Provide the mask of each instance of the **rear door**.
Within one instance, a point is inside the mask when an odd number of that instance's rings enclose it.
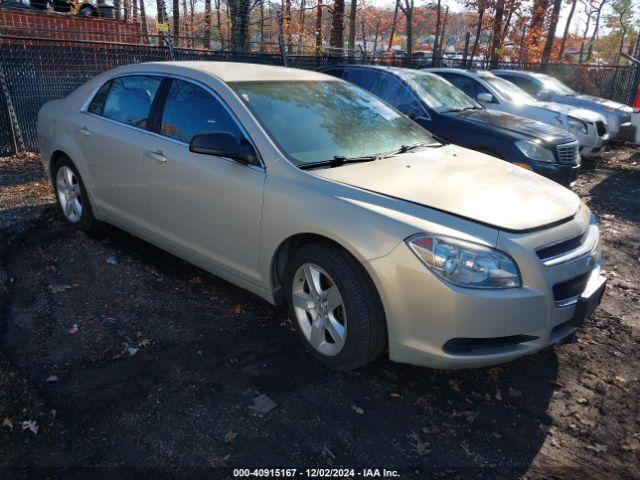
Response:
[[[148,143],[143,158],[144,178],[152,227],[161,238],[184,257],[208,269],[217,270],[221,269],[256,284],[259,275],[258,260],[262,197],[265,171],[262,165],[247,165],[228,158],[189,152],[189,141],[197,134],[216,132],[227,132],[239,138],[249,139],[231,111],[211,89],[187,80],[172,79],[163,104],[158,105],[159,129]]]
[[[95,197],[94,202],[100,210],[115,220],[138,225],[148,220],[148,215],[142,175],[142,157],[149,134],[147,130],[148,121],[153,101],[163,79],[157,76],[143,75],[130,75],[112,79],[101,86],[77,124],[74,132],[89,171]]]

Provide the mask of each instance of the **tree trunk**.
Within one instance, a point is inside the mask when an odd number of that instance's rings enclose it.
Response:
[[[434,61],[435,61],[439,54],[440,34],[441,22],[440,24],[441,8],[441,0],[437,1],[436,25],[436,29],[434,39],[434,43],[432,51],[432,57]]]
[[[579,63],[583,63],[583,55],[585,43],[589,29],[592,15],[594,13],[591,9],[587,14],[587,20],[585,25],[585,29],[583,34],[579,53]]]
[[[144,43],[148,43],[148,26],[146,14],[145,2],[144,0],[140,0],[139,4],[140,8],[141,30],[142,35]]]
[[[132,9],[132,17],[133,21],[137,23],[138,19],[138,0],[133,0]]]
[[[264,11],[264,0],[260,0],[260,53],[265,53],[265,33],[264,24],[265,20]]]
[[[389,39],[388,51],[391,51],[392,49],[394,37],[396,32],[397,20],[399,5],[401,0],[396,0],[395,8],[394,13],[391,29]]]
[[[478,23],[476,28],[476,32],[473,47],[471,52],[470,61],[471,65],[475,56],[476,56],[479,44],[479,41],[482,29],[482,23],[484,15],[484,8],[479,10],[478,17]]]
[[[316,11],[315,41],[316,51],[317,54],[321,54],[323,45],[322,38],[322,25],[323,9],[323,5],[322,0],[318,0]]]
[[[290,55],[292,52],[293,47],[292,43],[291,20],[291,0],[284,0],[283,25],[283,30],[286,46],[287,44],[287,51]]]
[[[442,56],[442,53],[446,47],[445,43],[446,30],[447,22],[448,18],[449,6],[445,6],[445,13],[442,24],[441,29],[439,48],[439,52],[440,52]]]
[[[573,0],[573,1],[565,27],[558,55],[558,61],[562,61],[564,54],[565,49],[571,23],[574,14],[577,6],[578,0]]]
[[[413,33],[412,29],[413,23],[413,10],[412,8],[405,11],[406,23],[407,45],[407,57],[411,59],[413,52]]]
[[[114,8],[114,15],[117,20],[121,19],[121,0],[114,0],[114,4],[113,2]]]
[[[229,14],[231,21],[231,50],[235,53],[241,53],[245,52],[248,35],[249,0],[228,0]]]
[[[602,10],[607,0],[602,0],[598,7],[596,14],[596,18],[594,26],[594,30],[591,37],[587,56],[586,61],[589,62],[591,58],[594,44],[596,36],[599,32],[598,32],[601,16]]]
[[[220,45],[220,49],[225,52],[226,47],[225,36],[223,35],[221,19],[221,7],[220,0],[215,0],[216,18],[216,24]]]
[[[345,5],[344,0],[334,0],[332,20],[332,27],[330,39],[330,44],[335,50],[331,53],[341,55],[344,45],[344,37],[343,39],[344,29],[343,21],[344,19]]]
[[[206,50],[211,49],[211,0],[205,0],[204,15],[204,24],[203,41],[203,45]]]
[[[559,16],[562,4],[562,0],[554,0],[553,8],[546,39],[546,41],[541,60],[541,65],[548,65],[552,51]]]
[[[163,10],[163,0],[156,0],[157,14],[157,22],[160,23],[164,23],[165,21]],[[119,4],[119,0],[117,0],[118,2]]]
[[[532,17],[531,24],[529,29],[531,41],[530,42],[531,49],[530,53],[537,55],[540,42],[542,35],[544,23],[546,18],[550,0],[534,0],[531,17]],[[534,59],[530,58],[527,60],[531,61]]]
[[[348,47],[351,54],[353,53],[355,49],[356,27],[357,0],[351,0],[350,9],[349,30]]]
[[[300,11],[300,36],[298,44],[302,47],[304,42],[305,32],[306,7],[306,3],[305,0],[301,0]]]
[[[175,41],[178,41],[180,34],[180,9],[179,0],[173,0],[172,4],[173,14],[173,25],[172,34],[174,37]]]
[[[618,53],[616,59],[615,65],[619,65],[621,57],[623,50],[624,42],[626,34],[626,28],[623,28],[621,32],[621,38]]]

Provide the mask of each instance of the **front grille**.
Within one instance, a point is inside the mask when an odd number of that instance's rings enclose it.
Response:
[[[559,161],[562,163],[571,164],[577,164],[579,160],[579,146],[577,141],[569,143],[556,146]]]
[[[538,257],[543,261],[572,251],[579,247],[583,244],[586,234],[582,234],[559,243],[539,249],[536,252]]]
[[[514,336],[481,338],[453,338],[446,342],[442,349],[447,353],[454,355],[467,354],[479,349],[497,349],[510,346],[514,346],[520,343],[536,340],[538,337],[527,335],[512,335]]]
[[[585,289],[591,274],[590,271],[566,281],[557,284],[553,286],[554,301],[558,302],[570,299],[576,297],[582,293]]]
[[[597,132],[599,136],[604,136],[606,133],[606,126],[604,122],[602,121],[595,121]]]

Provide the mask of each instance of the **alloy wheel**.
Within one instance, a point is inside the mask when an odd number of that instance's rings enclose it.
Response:
[[[292,283],[292,300],[295,314],[299,327],[311,346],[318,352],[327,356],[337,355],[343,348],[346,340],[347,330],[347,319],[343,300],[337,284],[325,270],[313,263],[304,263],[296,270]]]
[[[69,167],[65,165],[60,168],[57,173],[56,180],[57,193],[59,202],[64,215],[68,220],[74,223],[78,222],[81,218],[82,214],[82,196],[79,182],[74,171]]]

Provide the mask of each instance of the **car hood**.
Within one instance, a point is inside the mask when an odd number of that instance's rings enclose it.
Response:
[[[484,124],[489,124],[517,134],[538,138],[553,144],[571,142],[577,139],[565,130],[543,123],[539,121],[495,110],[484,109],[482,110],[469,110],[453,114],[459,118],[464,119],[472,122]]]
[[[577,118],[584,121],[594,122],[599,121],[604,121],[605,119],[603,115],[595,111],[584,108],[582,108],[572,105],[563,104],[555,102],[536,102],[534,105],[550,111],[556,112]]]
[[[589,108],[590,106],[599,107],[603,109],[618,110],[626,113],[630,113],[634,110],[630,107],[621,103],[598,97],[586,95],[574,95],[570,96],[563,96],[561,101],[564,103]]]
[[[577,195],[552,181],[526,170],[490,156],[452,145],[425,149],[371,162],[349,164],[334,168],[311,170],[311,174],[362,189],[438,210],[504,230],[513,231],[524,231],[541,228],[573,217],[580,209],[580,201]]]

